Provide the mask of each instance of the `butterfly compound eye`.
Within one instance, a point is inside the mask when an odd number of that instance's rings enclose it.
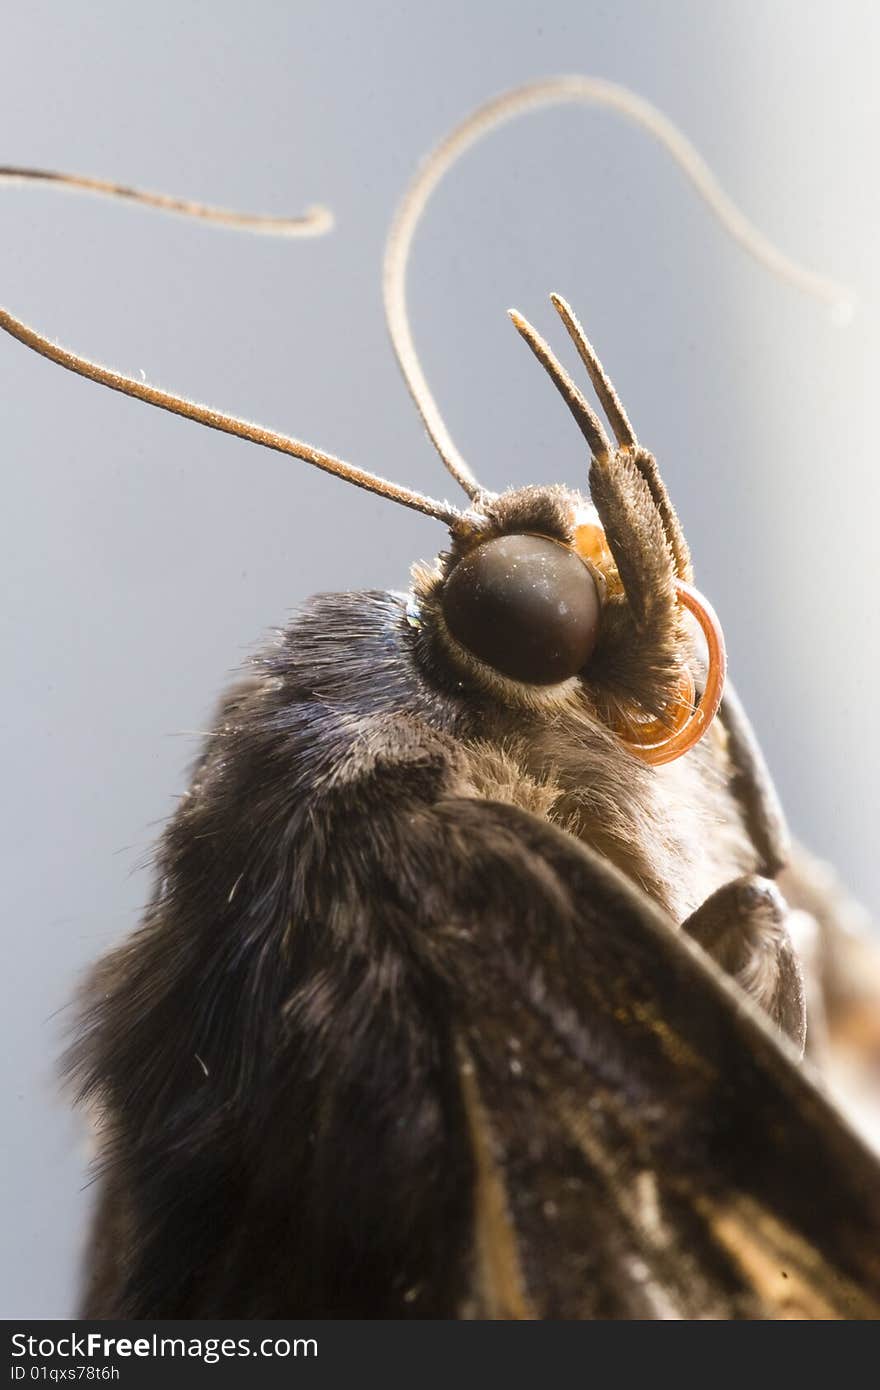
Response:
[[[575,675],[589,659],[599,634],[600,604],[596,585],[584,562],[563,544],[541,536],[521,534],[500,537],[486,542],[469,552],[453,569],[444,588],[442,602],[445,621],[452,636],[478,658],[506,676],[529,684],[550,685]]]

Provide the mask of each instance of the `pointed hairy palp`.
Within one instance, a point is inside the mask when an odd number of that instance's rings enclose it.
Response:
[[[600,420],[545,341],[534,328],[518,311],[512,309],[507,312],[512,322],[537,359],[545,369],[574,417],[590,448],[593,457],[600,461],[607,460],[611,455],[611,446]]]
[[[677,578],[689,583],[693,580],[693,574],[690,551],[679,520],[659,471],[656,461],[652,455],[642,448],[637,448],[631,456],[646,482],[656,507],[662,519],[667,539],[673,554]]]
[[[586,368],[619,446],[628,449],[637,448],[637,438],[624,409],[614,388],[579,321],[566,300],[554,292],[550,296],[551,302],[562,320]]]
[[[693,578],[690,553],[682,528],[653,456],[638,446],[637,438],[613,385],[576,315],[563,297],[554,293],[549,298],[563,322],[584,364],[620,447],[631,458],[647,484],[655,506],[660,514],[668,542],[674,558],[676,576],[687,583]]]
[[[671,613],[675,605],[673,588],[674,559],[666,537],[663,519],[655,505],[646,480],[635,459],[625,453],[617,453],[609,462],[594,460],[590,470],[590,492],[615,561],[628,603],[633,613],[637,626],[644,627]]]

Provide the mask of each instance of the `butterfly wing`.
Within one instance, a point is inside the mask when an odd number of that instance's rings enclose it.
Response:
[[[460,801],[437,808],[438,836],[457,846],[445,878],[448,925],[439,928],[436,946],[454,1005],[459,1076],[475,1163],[476,1308],[481,1316],[574,1318],[593,1317],[876,1317],[880,1311],[880,1177],[876,1162],[815,1085],[794,1051],[741,992],[642,895],[604,861],[563,833],[514,807]]]

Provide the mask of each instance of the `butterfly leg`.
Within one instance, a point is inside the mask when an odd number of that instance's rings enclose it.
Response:
[[[684,929],[765,1011],[803,1052],[806,1036],[806,1015],[804,983],[801,967],[788,930],[789,908],[773,881],[756,875],[746,875],[725,885],[709,897],[683,924]]]

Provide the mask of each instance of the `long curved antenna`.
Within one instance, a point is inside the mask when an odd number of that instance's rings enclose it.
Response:
[[[546,342],[528,321],[518,311],[511,309],[508,314],[514,326],[548,374],[571,412],[587,442],[593,457],[603,463],[610,457],[611,446],[600,420]]]
[[[329,209],[319,206],[309,208],[301,215],[293,217],[237,212],[163,194],[145,191],[92,177],[14,166],[0,166],[0,184],[41,183],[68,191],[78,191],[132,202],[170,213],[212,222],[230,228],[277,236],[314,236],[323,234],[333,227],[333,217]]]
[[[770,272],[830,305],[842,320],[852,312],[853,296],[844,286],[802,267],[779,250],[733,203],[692,143],[658,108],[624,87],[602,79],[573,75],[536,80],[508,91],[484,104],[455,128],[424,161],[400,203],[386,242],[383,282],[386,318],[391,339],[404,379],[429,434],[446,467],[473,500],[481,491],[480,485],[455,444],[428,385],[415,348],[406,302],[406,274],[415,231],[433,191],[461,156],[484,135],[517,116],[547,106],[571,103],[608,107],[642,128],[668,151],[729,235]]]
[[[463,514],[455,507],[389,481],[305,443],[168,392],[95,363],[56,344],[0,306],[0,328],[47,359],[94,382],[206,426],[302,460],[366,490],[455,526]],[[233,212],[159,194],[147,193],[98,179],[5,166],[0,169],[0,182],[43,182],[70,189],[125,199],[177,214],[218,223],[228,227],[286,236],[317,235],[332,227],[332,215],[324,208],[315,208],[296,218]]]
[[[57,345],[0,307],[0,327],[26,346],[55,363],[99,384],[208,427],[297,458],[357,486],[452,525],[461,519],[462,514],[457,508],[391,482],[305,443],[160,389],[90,361]]]

